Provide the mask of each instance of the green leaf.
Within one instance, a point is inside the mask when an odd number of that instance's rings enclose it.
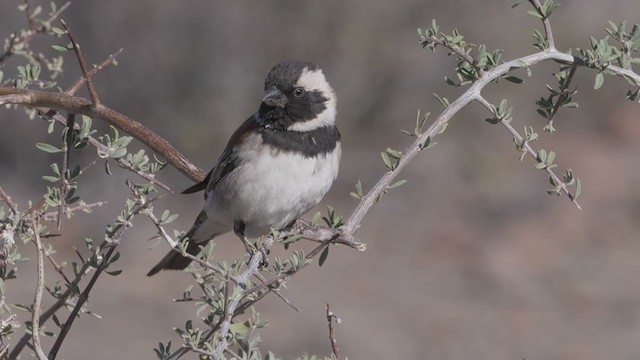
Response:
[[[52,27],[52,29],[51,29],[55,34],[60,35],[61,35],[61,36],[66,34],[65,31],[57,27]]]
[[[600,72],[596,75],[595,80],[594,89],[598,89],[603,85],[604,81],[604,76],[603,72]]]
[[[105,274],[106,273],[112,276],[116,276],[122,273],[123,270],[119,270],[109,271],[105,270]]]
[[[527,13],[538,18],[542,19],[543,17],[544,16],[540,15],[538,11],[534,10],[528,10]]]
[[[523,83],[523,81],[522,79],[515,76],[505,76],[504,79],[513,83],[519,84]]]
[[[59,44],[55,44],[51,46],[54,50],[61,52],[65,52],[69,50],[70,50],[67,46],[57,45]]]
[[[54,146],[50,144],[44,143],[38,143],[37,142],[36,147],[42,151],[49,153],[55,153],[62,152],[63,150]]]
[[[396,182],[395,183],[388,186],[387,189],[391,189],[399,187],[407,183],[407,180],[403,179]]]
[[[127,149],[125,148],[119,148],[111,154],[111,158],[117,159],[122,157],[126,155],[127,153]]]
[[[391,160],[389,156],[386,152],[381,152],[381,156],[385,165],[389,170],[393,170],[393,166]]]
[[[319,261],[319,266],[323,266],[328,256],[329,251],[329,247],[327,245],[323,251],[320,256]]]

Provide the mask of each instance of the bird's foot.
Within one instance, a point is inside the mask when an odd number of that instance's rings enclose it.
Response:
[[[239,238],[242,240],[242,241],[245,247],[246,252],[248,253],[250,257],[251,257],[258,252],[258,250],[256,246],[252,243],[245,237],[243,236]]]
[[[263,269],[268,267],[269,265],[269,260],[268,255],[270,251],[266,249],[263,247],[262,246],[259,250],[261,254],[262,258],[260,265],[260,268]]]

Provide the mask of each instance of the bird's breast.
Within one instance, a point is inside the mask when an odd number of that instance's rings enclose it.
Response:
[[[270,227],[282,228],[301,216],[320,201],[330,188],[337,176],[341,154],[340,142],[336,142],[335,150],[310,157],[295,151],[286,151],[265,145],[259,134],[254,134],[241,149],[237,149],[241,160],[239,166],[222,181],[215,189],[214,200],[234,220],[243,220],[247,226],[247,236],[257,236],[268,232]]]

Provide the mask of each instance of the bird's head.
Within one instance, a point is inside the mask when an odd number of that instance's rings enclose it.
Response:
[[[311,62],[282,62],[272,67],[265,80],[265,94],[258,112],[264,127],[289,131],[310,131],[321,127],[334,125],[336,112],[336,94],[327,81],[321,69]]]

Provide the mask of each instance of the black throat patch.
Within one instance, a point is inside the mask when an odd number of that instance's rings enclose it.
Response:
[[[264,143],[277,150],[299,153],[305,157],[311,157],[332,152],[340,140],[341,136],[336,126],[325,126],[313,130],[301,132],[259,127],[258,132],[261,136]]]

